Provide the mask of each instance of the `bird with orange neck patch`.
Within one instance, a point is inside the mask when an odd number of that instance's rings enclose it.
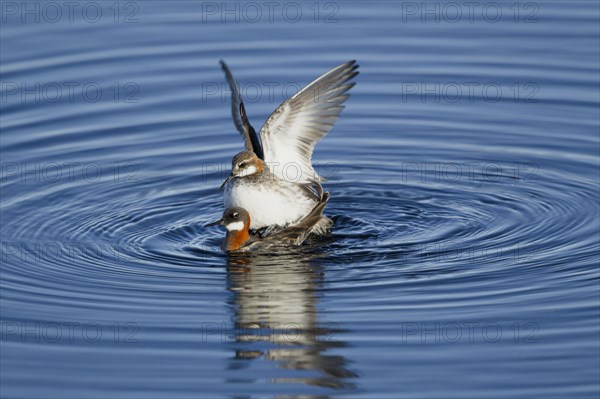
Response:
[[[266,121],[258,134],[249,122],[240,92],[231,72],[225,63],[220,61],[232,91],[232,114],[235,125],[245,139],[245,150],[233,156],[231,173],[221,186],[224,191],[224,208],[243,208],[250,216],[250,230],[269,230],[295,225],[308,216],[323,199],[324,193],[321,182],[325,180],[317,174],[312,165],[312,155],[315,145],[330,131],[344,107],[343,103],[349,96],[348,91],[355,85],[351,80],[358,74],[356,61],[347,62],[322,75],[279,106]],[[313,234],[325,234],[331,224],[331,220],[323,216],[313,227]]]
[[[222,218],[205,226],[223,225],[227,231],[225,239],[222,244],[221,248],[225,251],[230,252],[270,249],[277,247],[299,246],[305,242],[311,234],[317,235],[321,235],[323,215],[322,214],[330,193],[324,193],[322,199],[311,211],[308,215],[295,225],[280,229],[265,237],[255,234],[250,233],[251,218],[249,213],[245,209],[238,207],[229,208],[225,210]],[[328,229],[332,226],[330,223],[324,228]]]

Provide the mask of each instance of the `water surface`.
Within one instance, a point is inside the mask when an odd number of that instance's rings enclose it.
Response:
[[[351,2],[299,3],[272,11],[257,2],[260,18],[244,3],[170,2],[81,2],[71,18],[62,4],[60,17],[42,3],[28,3],[34,14],[24,13],[22,3],[2,2],[1,51],[2,246],[1,291],[2,340],[0,390],[3,397],[109,398],[290,397],[421,398],[446,397],[597,397],[600,389],[598,289],[599,191],[599,11],[598,2],[483,3],[471,12],[461,5],[457,11],[437,3]],[[202,226],[222,213],[222,193],[217,189],[228,173],[230,157],[243,147],[229,116],[229,94],[217,61],[226,59],[239,81],[253,125],[259,126],[282,100],[331,67],[357,58],[361,71],[341,119],[315,152],[314,160],[332,196],[326,212],[336,221],[332,235],[287,256],[227,256],[218,249],[223,231]]]

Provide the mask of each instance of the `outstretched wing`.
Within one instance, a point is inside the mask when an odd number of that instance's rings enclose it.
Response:
[[[225,62],[221,60],[220,62],[222,69],[224,72],[232,93],[231,96],[232,100],[231,109],[233,121],[237,129],[244,138],[245,142],[245,148],[250,151],[254,152],[259,158],[264,159],[262,148],[258,135],[248,120],[243,102],[243,100],[236,82],[229,68]]]
[[[349,81],[358,74],[358,64],[353,60],[339,66],[322,75],[293,96],[281,104],[269,117],[261,129],[260,134],[264,152],[264,159],[268,164],[274,174],[289,181],[299,182],[322,181],[313,169],[311,159],[315,144],[319,141],[330,131],[344,107],[342,103],[349,97],[348,90],[354,86],[354,82]],[[301,172],[302,176],[297,175]]]

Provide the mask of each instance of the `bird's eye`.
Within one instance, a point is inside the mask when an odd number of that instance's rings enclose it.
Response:
[[[235,213],[233,213],[232,217],[235,219],[237,219],[239,215],[236,211]]]
[[[240,168],[244,168],[246,165],[246,163],[244,162],[242,162],[238,164],[239,169]]]

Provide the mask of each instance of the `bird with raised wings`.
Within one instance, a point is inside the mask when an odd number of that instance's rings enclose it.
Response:
[[[293,96],[285,101],[271,114],[257,134],[248,119],[239,89],[228,66],[221,60],[221,65],[232,91],[232,114],[235,126],[244,138],[246,149],[233,157],[231,175],[223,182],[225,208],[243,208],[251,216],[250,229],[268,231],[274,228],[293,225],[307,216],[325,198],[321,183],[323,179],[315,171],[312,165],[312,155],[315,145],[330,131],[344,107],[343,103],[349,96],[348,91],[356,84],[350,81],[358,74],[356,61],[351,61],[335,67],[306,86]],[[324,234],[333,223],[324,215],[312,230],[316,234]]]

